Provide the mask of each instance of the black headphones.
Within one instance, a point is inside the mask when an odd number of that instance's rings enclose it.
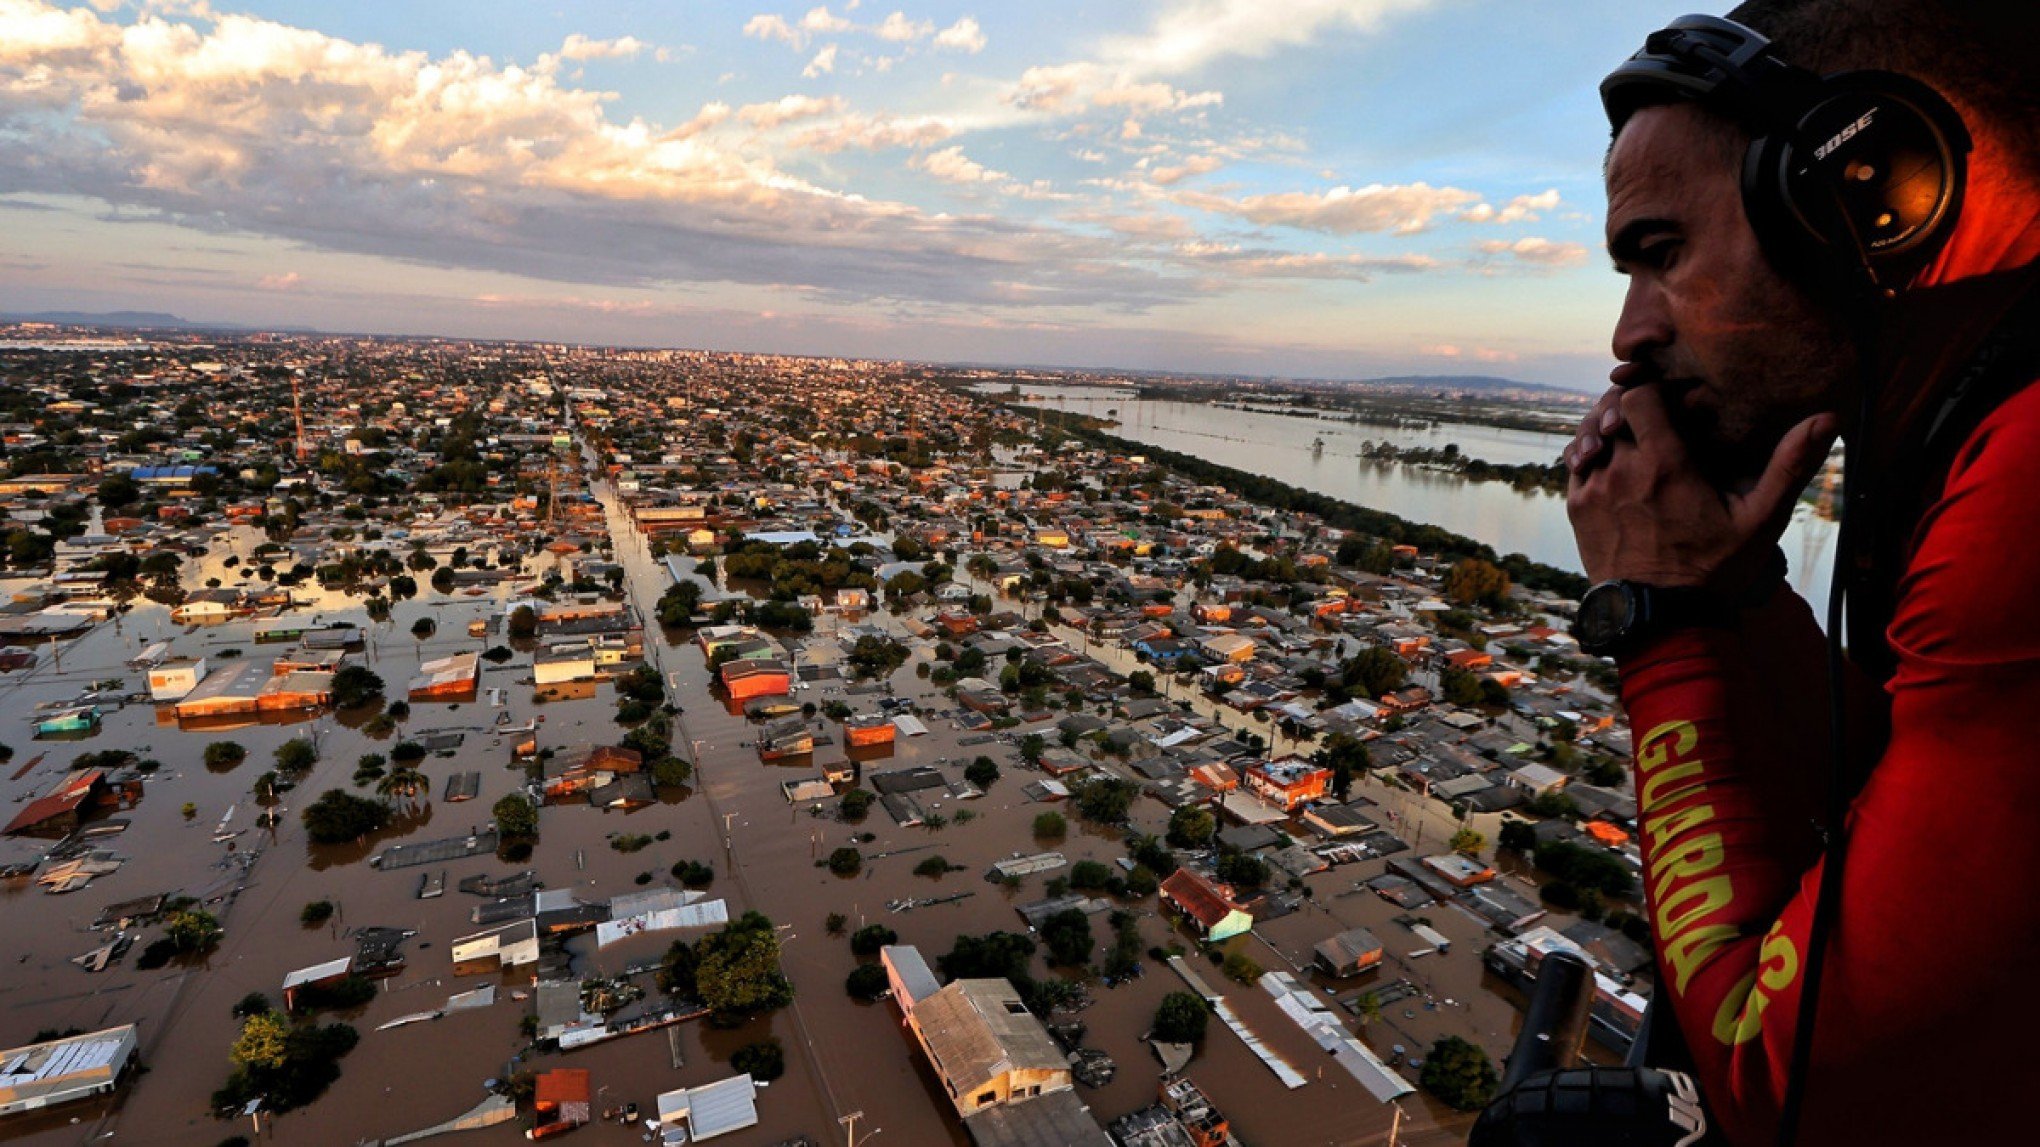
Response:
[[[1600,97],[1616,132],[1642,107],[1684,100],[1702,103],[1741,123],[1753,135],[1742,168],[1741,191],[1745,211],[1765,250],[1781,268],[1825,270],[1889,295],[1904,287],[1944,244],[1960,211],[1971,140],[1957,112],[1934,89],[1912,78],[1882,71],[1846,71],[1823,77],[1782,60],[1764,36],[1736,22],[1708,15],[1686,15],[1648,37],[1643,48],[1601,82]]]

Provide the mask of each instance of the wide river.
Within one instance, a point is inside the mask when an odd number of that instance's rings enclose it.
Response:
[[[1577,572],[1582,568],[1561,496],[1540,490],[1519,490],[1500,482],[1476,483],[1442,471],[1362,458],[1365,443],[1387,441],[1401,447],[1437,448],[1456,443],[1465,455],[1501,464],[1547,463],[1556,460],[1568,439],[1555,434],[1452,423],[1414,429],[1298,417],[1291,414],[1187,402],[1142,400],[1129,390],[1032,384],[1023,388],[1022,404],[1118,420],[1117,436],[1203,458],[1422,523],[1435,525],[1489,544],[1500,554],[1520,552],[1539,562]],[[1828,558],[1836,527],[1801,507],[1782,541],[1794,584],[1822,617],[1827,596]],[[980,389],[996,397],[1005,387],[992,385]]]

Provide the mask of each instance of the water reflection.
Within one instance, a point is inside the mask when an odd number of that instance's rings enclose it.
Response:
[[[1523,553],[1535,561],[1577,572],[1582,569],[1562,496],[1541,490],[1521,490],[1500,482],[1475,483],[1443,470],[1389,463],[1362,455],[1368,442],[1386,442],[1404,448],[1436,449],[1455,443],[1466,456],[1503,464],[1548,464],[1556,460],[1569,439],[1563,435],[1449,422],[1418,428],[1348,423],[1210,404],[1140,399],[1133,391],[1030,385],[1021,403],[1042,408],[1096,415],[1116,408],[1120,423],[1115,436],[1180,452],[1474,538],[1502,553]],[[1834,525],[1801,506],[1782,541],[1794,583],[1820,617],[1824,615]],[[1313,435],[1324,440],[1323,450],[1310,447]]]

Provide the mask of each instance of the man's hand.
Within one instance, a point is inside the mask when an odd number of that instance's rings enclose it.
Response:
[[[1624,390],[1620,385],[1612,386],[1597,400],[1579,425],[1573,440],[1561,455],[1570,475],[1577,476],[1604,461],[1623,426],[1620,403]]]
[[[1702,476],[1672,424],[1657,384],[1644,384],[1603,395],[1567,455],[1571,472],[1567,505],[1589,580],[1629,579],[1659,586],[1702,586],[1731,594],[1746,589],[1788,523],[1796,497],[1821,467],[1839,425],[1832,414],[1813,415],[1784,434],[1762,474],[1744,489],[1720,490]]]

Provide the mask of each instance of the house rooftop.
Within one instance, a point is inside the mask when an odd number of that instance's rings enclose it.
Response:
[[[1001,978],[958,980],[916,1003],[913,1014],[928,1051],[945,1078],[959,1094],[967,1094],[1007,1072],[1021,1070],[1044,1071],[1067,1070],[1068,1062],[1036,1017],[1029,1012],[1011,982]]]

